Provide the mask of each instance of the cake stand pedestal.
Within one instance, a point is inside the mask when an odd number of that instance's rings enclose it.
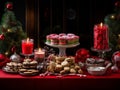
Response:
[[[31,58],[29,57],[34,55],[34,53],[30,54],[26,54],[20,53],[22,55],[26,57],[24,58]]]
[[[66,56],[66,48],[70,48],[78,46],[80,43],[73,44],[69,45],[54,45],[47,43],[45,43],[46,45],[60,49],[59,50],[59,56]]]
[[[111,48],[102,50],[99,50],[92,47],[91,50],[94,51],[98,52],[99,56],[99,57],[104,59],[105,57],[105,52],[107,52],[111,51]]]

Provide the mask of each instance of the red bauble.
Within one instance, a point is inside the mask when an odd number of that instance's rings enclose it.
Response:
[[[7,3],[6,6],[7,9],[12,10],[13,8],[13,4],[11,3]]]
[[[0,54],[0,62],[4,61],[6,58],[6,56],[2,54]]]
[[[114,65],[115,63],[120,70],[120,51],[116,51],[112,56],[112,61]]]
[[[4,40],[5,38],[4,34],[1,34],[0,36],[0,40]]]
[[[0,54],[0,68],[2,68],[6,63],[10,61],[4,54]]]
[[[76,53],[75,58],[76,62],[83,62],[84,63],[89,56],[90,58],[90,54],[89,50],[85,49],[86,48],[82,48],[76,51]]]

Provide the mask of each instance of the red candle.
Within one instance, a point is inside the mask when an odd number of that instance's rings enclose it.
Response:
[[[104,50],[109,49],[109,41],[108,30],[108,26],[105,24],[101,23],[94,26],[94,49],[100,50]]]
[[[27,39],[22,40],[22,53],[25,54],[32,54],[33,52],[34,43],[32,42],[35,40],[31,39],[27,38]]]
[[[35,60],[37,58],[42,58],[42,60],[45,56],[45,51],[43,49],[42,51],[40,47],[39,49],[35,49],[34,52],[34,56]]]

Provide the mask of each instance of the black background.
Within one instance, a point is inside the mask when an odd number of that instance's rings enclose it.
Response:
[[[40,34],[45,41],[45,35],[52,33],[58,33],[62,32],[69,33],[74,33],[80,36],[80,46],[75,48],[73,52],[69,53],[71,54],[74,54],[77,49],[80,48],[85,48],[90,49],[93,45],[93,37],[92,33],[94,25],[101,22],[104,22],[104,19],[106,15],[113,13],[114,7],[114,3],[118,0],[39,0],[40,10],[40,30],[41,28]],[[18,20],[22,22],[24,31],[25,29],[25,16],[26,4],[25,0],[0,0],[0,17],[3,15],[4,11],[5,3],[8,1],[12,1],[14,6],[14,9],[13,9]],[[75,13],[75,18],[71,19],[69,17],[70,13],[69,10],[72,9]],[[52,7],[52,16],[50,16],[51,9]],[[50,25],[52,25],[52,29],[50,29]],[[45,13],[47,13],[46,17],[45,14]],[[49,18],[53,17],[52,18],[52,19]],[[72,50],[68,51],[69,52]],[[28,0],[30,1],[32,0]],[[50,21],[51,20],[53,21]]]

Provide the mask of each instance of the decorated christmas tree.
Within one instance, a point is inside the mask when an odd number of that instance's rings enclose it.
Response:
[[[104,20],[107,25],[108,25],[109,29],[109,38],[110,46],[112,49],[111,53],[112,52],[111,54],[114,54],[112,53],[120,49],[120,1],[116,1],[118,2],[115,2],[115,6],[114,11],[113,13],[106,16]]]
[[[1,19],[0,30],[0,53],[2,54],[6,54],[4,55],[10,56],[12,54],[11,49],[14,47],[16,47],[16,52],[17,52],[19,53],[21,49],[20,46],[21,48],[21,40],[25,38],[26,38],[26,33],[23,31],[22,24],[17,20],[15,15],[13,11],[12,12],[13,8],[13,3],[11,2],[7,2],[5,6],[4,14],[3,15]]]

